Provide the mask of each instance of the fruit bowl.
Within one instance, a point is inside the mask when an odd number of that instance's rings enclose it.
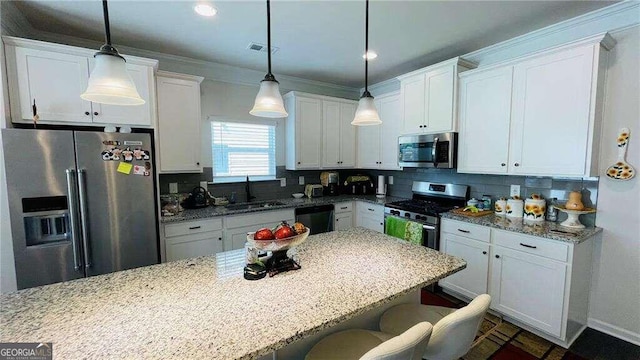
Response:
[[[270,251],[274,251],[287,250],[304,242],[309,235],[310,229],[306,226],[305,232],[297,235],[285,238],[280,239],[260,240],[255,240],[254,237],[255,232],[247,233],[247,242],[252,245],[259,250]]]

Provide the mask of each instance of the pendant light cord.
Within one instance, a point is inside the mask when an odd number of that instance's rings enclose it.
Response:
[[[271,38],[270,17],[270,0],[266,0],[267,6],[267,43],[268,50],[267,48],[268,56],[268,70],[267,77],[272,78],[274,78],[271,71]]]
[[[108,7],[107,0],[102,0],[103,6],[103,12],[105,27],[105,36],[106,44],[111,45],[111,40],[110,27],[109,20]]]
[[[365,27],[365,92],[363,93],[367,94],[368,92],[368,38],[369,16],[369,0],[366,0],[366,6]]]

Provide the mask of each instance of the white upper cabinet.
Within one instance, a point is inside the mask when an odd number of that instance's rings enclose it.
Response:
[[[511,104],[512,67],[506,67],[477,73],[472,76],[465,76],[460,80],[459,133],[458,162],[458,172],[507,174]]]
[[[374,169],[397,170],[401,169],[398,165],[398,140],[401,130],[401,109],[400,96],[396,94],[377,97],[374,101],[380,117],[382,121],[382,125],[372,126],[359,126],[357,129],[357,167],[365,169]]]
[[[591,45],[548,55],[517,64],[514,68],[512,124],[511,133],[512,142],[509,151],[509,171],[514,174],[528,174],[578,176],[588,175],[586,158],[590,133],[593,137],[593,117],[590,116],[592,103],[592,77],[597,74],[597,68],[593,67],[594,56],[597,60],[599,47]]]
[[[355,128],[351,123],[355,114],[356,105],[353,103],[346,103],[324,100],[323,103],[323,151],[322,168],[353,168],[355,165],[355,144],[356,140],[355,133]]]
[[[77,124],[98,126],[113,125],[129,125],[133,127],[154,127],[156,117],[154,72],[158,61],[127,56],[127,68],[145,104],[138,106],[120,106],[104,105],[83,100],[79,97],[87,88],[90,72],[93,66],[95,50],[11,37],[3,37],[5,50],[10,97],[11,118],[13,123],[32,123],[32,106],[35,100],[40,123],[46,124],[71,125]]]
[[[457,131],[456,107],[457,79],[458,73],[475,67],[475,64],[466,61],[458,57],[453,59],[424,68],[398,77],[401,81],[402,117],[403,121],[402,134],[431,133]]]
[[[14,60],[9,58],[9,53],[7,53],[8,66],[9,77],[9,88],[12,94],[11,99],[12,116],[15,122],[25,121],[30,122],[33,116],[32,107],[35,101],[40,121],[52,121],[70,123],[92,123],[92,103],[81,99],[80,95],[87,89],[89,71],[86,57],[27,48],[13,48],[15,52]]]
[[[602,100],[608,52],[614,41],[606,34],[514,62],[461,74],[460,103],[460,128],[458,148],[458,172],[548,176],[579,177],[596,176],[602,111]]]
[[[202,125],[200,99],[200,84],[204,78],[194,76],[163,72],[158,72],[157,81],[158,111],[158,122],[157,131],[158,135],[157,152],[159,159],[159,172],[164,173],[202,172],[200,134]]]
[[[295,92],[290,92],[284,96],[285,106],[289,114],[286,124],[286,166],[287,170],[354,168],[356,155],[355,153],[356,143],[355,128],[350,124],[353,119],[357,103],[355,101],[318,95]]]

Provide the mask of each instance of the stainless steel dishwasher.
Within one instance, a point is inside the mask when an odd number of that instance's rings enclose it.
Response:
[[[334,204],[329,204],[327,205],[321,205],[298,208],[295,209],[295,218],[296,222],[299,222],[310,228],[310,234],[316,234],[333,231],[334,229]]]

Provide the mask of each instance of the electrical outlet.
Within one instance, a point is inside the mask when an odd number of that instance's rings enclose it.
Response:
[[[304,176],[299,176],[299,185],[303,185],[305,184],[305,180]]]
[[[173,194],[177,194],[178,192],[178,184],[176,183],[169,183],[169,193]]]
[[[388,183],[389,185],[393,185],[394,181],[394,180],[393,176],[388,176]]]
[[[282,187],[286,187],[286,178],[281,178],[280,181],[280,186]]]
[[[520,185],[511,185],[510,188],[510,195],[511,197],[516,196],[520,196]]]

